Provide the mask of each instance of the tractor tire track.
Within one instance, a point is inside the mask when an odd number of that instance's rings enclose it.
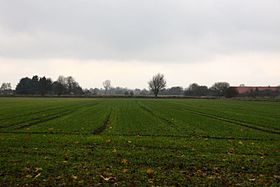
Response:
[[[23,124],[31,124],[36,123],[36,122],[52,116],[56,115],[60,113],[62,113],[65,111],[58,111],[58,112],[51,114],[48,115],[35,117],[28,120],[22,120],[5,126],[0,126],[0,130],[2,127],[2,129],[4,128],[5,129],[14,127],[19,126],[21,126]]]
[[[23,117],[27,115],[31,115],[38,114],[46,112],[53,111],[55,110],[65,108],[63,107],[50,107],[52,108],[48,108],[44,110],[42,110],[35,112],[31,112],[17,115],[4,118],[1,118],[0,121],[8,120],[11,119]]]
[[[147,107],[141,104],[139,103],[141,102],[137,102],[138,105],[141,109],[154,117],[156,117],[160,119],[160,120],[166,124],[166,123],[178,131],[179,131],[176,124],[170,120],[163,117],[158,114],[157,114],[153,111]]]
[[[279,141],[280,139],[271,138],[261,139],[257,138],[239,137],[232,137],[212,136],[190,136],[178,135],[158,134],[111,134],[107,136],[114,137],[139,137],[137,138],[145,137],[149,137],[168,138],[185,139],[189,141],[194,141],[206,139],[221,140],[234,140],[239,141],[237,140],[250,141]],[[78,132],[47,132],[41,131],[43,132],[29,131],[2,131],[0,134],[21,134],[40,135],[92,135],[92,133]],[[107,135],[102,135],[105,136]]]
[[[34,112],[31,112],[17,115],[13,116],[5,117],[6,118],[1,118],[0,121],[1,121],[17,118],[23,117],[27,115],[31,115],[38,114],[46,112],[53,111],[66,108],[73,107],[80,107],[89,105],[89,103],[84,103],[86,104],[73,104],[65,106],[60,106],[47,108],[47,109]]]
[[[93,135],[97,135],[102,133],[108,126],[111,118],[112,110],[112,108],[109,113],[105,118],[101,126],[93,130],[92,133]]]
[[[45,110],[45,112],[50,111],[55,111],[57,109],[59,110],[56,113],[50,114],[46,116],[40,116],[32,118],[28,120],[23,120],[4,126],[5,125],[0,125],[0,129],[7,128],[9,128],[17,126],[21,124],[32,124],[28,126],[31,126],[37,123],[38,120],[39,121],[45,122],[44,119],[53,118],[52,116],[57,116],[57,114],[61,114],[66,112],[69,111],[73,111],[73,112],[78,109],[84,106],[95,106],[99,104],[97,103],[94,104],[94,105],[86,103],[87,104],[74,105],[70,105],[66,107],[65,106],[61,107],[56,107],[56,109],[50,110]],[[72,106],[76,106],[70,110],[60,110],[58,109],[63,109],[71,107]],[[35,112],[38,114],[43,113],[41,112]],[[51,119],[49,120],[45,120],[48,121],[53,120]],[[59,117],[56,117],[53,119],[57,118]],[[38,122],[38,123],[42,123],[40,122]],[[30,113],[33,114],[35,113]],[[18,129],[17,127],[16,129]]]
[[[25,125],[23,125],[19,127],[15,128],[18,129],[16,130],[29,127],[35,125],[49,121],[63,117],[68,115],[76,111],[76,109],[79,109],[84,106],[85,108],[85,106],[89,106],[90,105],[86,103],[87,104],[78,105],[78,107],[74,108],[70,109],[72,110],[68,110],[58,113],[56,113],[52,115],[47,116],[44,118],[37,118],[37,120],[33,122],[32,120],[32,122]],[[90,106],[93,106],[92,103]],[[95,106],[98,104],[93,105]]]
[[[38,124],[50,121],[55,119],[60,118],[67,115],[71,114],[71,113],[75,111],[73,110],[69,111],[65,111],[60,113],[55,113],[57,114],[46,116],[48,117],[38,119],[38,120],[27,123],[16,128],[15,129],[17,130],[30,127],[34,125],[38,125]]]
[[[78,132],[54,132],[56,131],[52,132],[48,132],[42,131],[43,132],[33,131],[3,131],[1,132],[0,133],[1,134],[21,134],[36,135],[91,135],[90,133]]]
[[[199,136],[190,136],[178,135],[160,134],[110,134],[110,136],[115,136],[132,137],[155,137],[172,138],[178,138],[191,140],[195,141],[205,139],[223,140],[236,140],[253,141],[279,141],[280,139],[271,138],[263,139],[254,138],[242,137],[231,137],[213,136],[209,136],[205,135]]]
[[[272,129],[258,126],[253,124],[250,124],[246,122],[239,121],[234,119],[230,119],[218,116],[218,115],[209,114],[202,112],[187,108],[182,108],[182,110],[188,111],[194,114],[217,120],[230,123],[231,124],[237,125],[248,128],[261,131],[264,132],[275,134],[280,134],[280,131],[276,130],[277,129]],[[186,107],[185,104],[184,106]]]

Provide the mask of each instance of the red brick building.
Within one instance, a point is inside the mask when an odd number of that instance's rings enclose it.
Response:
[[[240,85],[242,86],[234,87],[231,88],[235,88],[238,93],[240,94],[244,94],[256,91],[274,91],[272,92],[280,91],[280,87],[264,86],[256,86],[258,87],[250,86],[246,86]]]

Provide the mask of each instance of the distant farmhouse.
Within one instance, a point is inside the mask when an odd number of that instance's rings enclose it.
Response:
[[[273,86],[249,86],[241,85],[237,87],[231,87],[234,88],[238,93],[239,94],[246,94],[254,92],[278,92],[280,91],[280,87],[278,86],[279,87]]]

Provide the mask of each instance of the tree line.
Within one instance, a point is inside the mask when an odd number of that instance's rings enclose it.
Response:
[[[280,86],[278,86],[276,90],[274,89],[258,90],[258,88],[248,91],[250,92],[243,93],[239,93],[237,89],[233,87],[231,87],[229,83],[225,82],[218,82],[214,83],[211,87],[209,87],[195,83],[191,84],[189,87],[184,90],[183,87],[177,86],[179,87],[173,87],[166,89],[166,81],[163,74],[158,73],[157,75],[153,76],[153,78],[148,82],[150,90],[154,93],[155,97],[160,94],[161,95],[178,95],[191,96],[200,97],[204,96],[223,97],[230,98],[238,96],[243,97],[273,97],[280,96]]]
[[[218,82],[214,83],[211,87],[209,87],[195,83],[190,84],[189,87],[185,88],[178,86],[166,88],[167,82],[163,74],[158,73],[152,77],[148,84],[149,89],[131,89],[119,87],[113,87],[110,80],[105,80],[103,83],[103,88],[97,88],[83,89],[75,79],[71,76],[65,77],[60,75],[56,81],[52,81],[51,78],[41,77],[36,75],[31,78],[27,77],[21,78],[15,89],[13,91],[10,83],[3,83],[0,88],[0,94],[5,95],[13,94],[24,95],[39,95],[43,96],[48,95],[55,95],[59,96],[64,95],[77,95],[96,96],[100,95],[131,96],[153,96],[158,97],[159,95],[166,96],[178,96],[201,97],[205,96],[222,97],[249,96],[247,97],[266,96],[275,96],[280,95],[280,88],[278,92],[266,91],[260,91],[256,90],[252,92],[241,95],[237,92],[237,90],[231,87],[229,83],[225,82]]]
[[[57,80],[53,82],[50,78],[43,77],[39,77],[36,75],[31,78],[26,77],[21,79],[17,86],[16,85],[15,93],[17,94],[30,95],[39,95],[43,96],[48,95],[59,95],[57,96],[64,95],[79,95],[83,94],[83,90],[82,89],[72,76],[67,77],[61,76],[59,76]]]
[[[184,90],[183,87],[178,86],[176,87],[172,87],[168,89],[164,88],[166,87],[166,81],[163,74],[158,73],[157,75],[153,76],[153,78],[148,82],[150,90],[154,93],[154,94],[156,98],[159,94],[162,95],[174,95],[195,96],[209,96],[224,97],[222,96],[229,97],[233,97],[238,95],[237,91],[233,89],[230,88],[230,84],[226,82],[219,82],[215,83],[212,87],[208,88],[207,86],[203,86],[199,85],[196,83],[191,84],[189,87]]]

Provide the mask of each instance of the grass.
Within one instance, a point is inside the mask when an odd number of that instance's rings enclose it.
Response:
[[[239,185],[280,186],[280,103],[268,101],[209,100],[187,99],[120,99],[46,98],[0,98],[0,186],[29,185],[77,185],[81,186],[102,185],[130,185],[134,186],[157,185],[163,186],[186,185],[195,186],[199,185],[220,186]]]

